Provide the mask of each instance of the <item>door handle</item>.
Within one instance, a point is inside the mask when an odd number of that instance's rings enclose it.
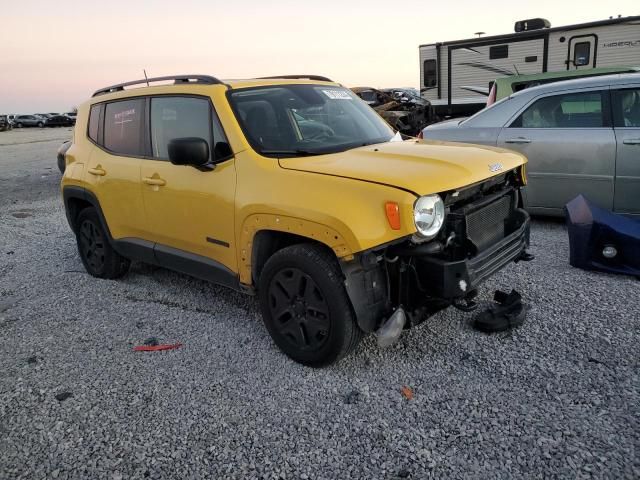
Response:
[[[156,186],[162,186],[166,185],[166,181],[163,179],[155,177],[144,177],[143,180],[144,183],[149,185]]]
[[[640,139],[625,139],[624,141],[623,139],[623,144],[628,145],[640,145]]]
[[[511,144],[526,144],[531,143],[531,140],[527,138],[521,137],[517,138],[506,139],[504,143]]]
[[[88,169],[88,173],[98,176],[105,176],[107,172],[99,165],[97,167]]]

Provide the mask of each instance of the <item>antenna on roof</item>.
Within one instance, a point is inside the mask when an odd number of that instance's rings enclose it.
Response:
[[[484,36],[485,32],[476,32],[473,34],[478,36],[479,39],[483,34]]]
[[[143,69],[144,75],[146,81],[147,87],[149,87],[149,83],[148,78],[146,73],[146,69]]]

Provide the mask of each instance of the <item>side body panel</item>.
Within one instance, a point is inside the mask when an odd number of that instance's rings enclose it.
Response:
[[[213,171],[201,171],[193,167],[174,165],[167,161],[146,159],[142,161],[141,173],[142,177],[142,193],[147,219],[154,234],[155,242],[181,250],[214,259],[232,270],[236,270],[236,247],[234,235],[234,202],[236,183],[234,158],[217,165]],[[148,178],[164,181],[164,185],[149,185],[144,182]]]

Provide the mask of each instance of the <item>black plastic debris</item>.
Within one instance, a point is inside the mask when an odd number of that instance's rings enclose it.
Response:
[[[517,291],[513,290],[509,293],[498,290],[494,295],[494,300],[496,303],[478,314],[474,319],[472,323],[473,327],[486,333],[492,333],[504,331],[508,329],[522,325],[526,316],[526,308],[522,301],[522,297]]]
[[[73,397],[73,393],[72,392],[64,391],[66,392],[62,392],[55,395],[56,400],[57,400],[60,402],[67,400],[69,398]]]
[[[575,267],[587,270],[592,270],[640,276],[640,220],[614,213],[596,206],[580,195],[565,205],[570,247],[570,264]]]
[[[344,398],[344,403],[347,404],[353,404],[357,403],[360,397],[360,392],[356,390],[353,390],[345,395]]]

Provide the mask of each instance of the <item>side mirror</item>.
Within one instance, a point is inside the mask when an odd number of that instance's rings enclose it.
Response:
[[[186,137],[184,138],[178,138],[171,140],[168,144],[168,152],[171,163],[177,165],[190,165],[198,167],[204,166],[210,162],[210,152],[208,142],[202,138],[194,137]]]
[[[227,142],[217,142],[214,147],[214,157],[216,162],[220,161],[220,159],[225,159],[231,157],[233,153],[230,146]]]

